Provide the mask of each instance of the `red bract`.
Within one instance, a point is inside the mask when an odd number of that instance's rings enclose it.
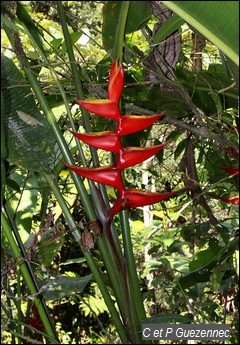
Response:
[[[131,147],[124,148],[119,152],[118,167],[121,170],[140,163],[146,160],[160,151],[165,147],[167,143],[147,148]]]
[[[159,119],[161,119],[165,116],[162,114],[158,115],[144,116],[128,115],[122,116],[119,120],[118,124],[117,133],[122,136],[134,133],[144,129],[148,127],[154,123]]]
[[[231,147],[227,147],[226,149],[225,147],[225,152],[228,154],[230,154],[235,157],[238,157],[239,154],[238,153],[235,149]]]
[[[122,65],[117,63],[117,61],[115,60],[112,65],[111,69],[110,70],[109,80],[108,93],[108,99],[116,103],[118,103],[120,99],[124,83],[124,74]]]
[[[119,138],[115,132],[106,131],[102,132],[84,134],[80,133],[73,132],[71,131],[72,134],[76,137],[81,140],[85,143],[94,147],[97,148],[113,152],[119,152],[122,147],[121,143],[119,139]]]
[[[70,132],[76,137],[85,143],[99,149],[107,150],[116,153],[116,161],[115,165],[102,167],[92,168],[79,167],[66,164],[67,167],[81,176],[99,183],[108,185],[114,187],[118,190],[118,194],[116,202],[108,212],[108,222],[110,222],[113,216],[118,212],[122,210],[143,206],[160,202],[174,196],[183,191],[183,190],[165,193],[152,193],[134,189],[125,188],[122,178],[121,172],[125,169],[140,163],[146,160],[160,151],[167,145],[167,142],[160,145],[146,148],[136,147],[123,147],[121,141],[121,137],[133,133],[140,131],[151,125],[165,116],[162,114],[147,116],[128,115],[122,116],[118,104],[123,87],[124,77],[122,65],[114,61],[110,71],[108,90],[108,99],[83,101],[79,100],[75,101],[83,108],[97,115],[112,119],[117,121],[117,127],[115,132],[106,131],[97,133],[90,133],[86,134]]]
[[[118,120],[121,114],[117,104],[112,101],[108,99],[106,100],[92,100],[86,101],[76,100],[76,104],[77,103],[85,109],[97,115],[105,117],[116,120]]]
[[[239,205],[239,195],[234,196],[230,197],[224,197],[214,194],[211,193],[212,196],[216,198],[231,204],[238,205]]]
[[[32,306],[33,316],[29,318],[26,322],[26,323],[35,328],[41,332],[44,332],[45,329],[40,318],[36,307],[35,308],[35,305]],[[43,337],[43,335],[39,333],[36,332],[36,338],[38,341],[42,341]]]
[[[121,195],[121,196],[110,210],[109,212],[109,216],[110,220],[119,210],[126,210],[126,209],[139,207],[157,203],[168,199],[180,193],[185,191],[185,189],[183,189],[173,192],[155,193],[151,192],[147,192],[135,189],[129,189],[124,189]]]
[[[234,175],[238,177],[239,175],[239,167],[222,167],[223,170],[231,175]]]
[[[116,167],[111,166],[92,168],[77,167],[65,163],[66,166],[73,171],[78,174],[86,178],[102,184],[104,184],[115,187],[116,188],[123,188],[123,185],[120,172]]]

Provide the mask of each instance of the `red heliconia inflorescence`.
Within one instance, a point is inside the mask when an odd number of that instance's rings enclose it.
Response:
[[[225,197],[221,196],[211,193],[212,196],[227,203],[235,205],[239,205],[239,195],[231,196],[229,197]],[[239,177],[239,166],[237,167],[228,167],[222,166],[222,170],[223,170],[231,175],[236,176],[234,177]],[[224,150],[227,154],[231,154],[232,156],[237,157],[238,155],[237,151],[233,148],[232,147],[228,147]]]
[[[77,138],[85,143],[94,147],[115,153],[117,157],[115,165],[92,168],[79,167],[65,164],[68,168],[81,176],[99,183],[115,187],[118,191],[118,196],[115,203],[108,213],[109,222],[115,214],[122,210],[153,204],[167,199],[183,191],[183,190],[165,193],[158,193],[146,192],[135,189],[125,188],[122,178],[122,171],[128,167],[133,166],[142,162],[161,151],[167,144],[167,142],[162,144],[147,148],[135,147],[122,147],[121,137],[133,133],[140,131],[153,124],[164,116],[163,114],[148,116],[122,115],[118,104],[121,96],[124,83],[124,74],[122,64],[115,60],[112,65],[109,76],[108,93],[108,99],[82,101],[84,100],[76,100],[76,103],[90,112],[116,121],[117,125],[115,132],[108,131],[93,133],[82,133],[70,132]]]

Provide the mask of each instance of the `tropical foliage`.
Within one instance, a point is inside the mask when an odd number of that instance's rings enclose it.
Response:
[[[2,343],[36,343],[68,344],[83,343],[126,343],[141,344],[141,326],[143,322],[156,323],[231,324],[231,337],[226,343],[238,343],[238,173],[238,141],[239,129],[238,106],[238,2],[206,1],[191,2],[181,1],[61,1],[2,1],[2,79],[1,110],[2,298]]]

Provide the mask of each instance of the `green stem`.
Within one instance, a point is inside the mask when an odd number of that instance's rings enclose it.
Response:
[[[113,53],[113,60],[118,59],[120,60],[118,61],[122,61],[122,55],[124,43],[125,33],[125,29],[128,13],[129,9],[130,1],[122,1],[122,3],[120,15],[117,27],[116,34],[116,38],[115,45]]]
[[[16,267],[17,281],[17,299],[16,303],[17,309],[17,321],[18,319],[17,326],[17,332],[20,334],[22,334],[22,328],[20,323],[23,321],[21,317],[21,286],[20,288],[21,283],[21,281],[20,283],[21,277],[19,267]],[[19,338],[17,343],[20,344],[20,340]]]
[[[133,303],[133,315],[135,309],[138,316],[134,315],[136,324],[135,327],[139,328],[141,324],[141,320],[145,320],[146,316],[141,293],[139,285],[139,281],[136,269],[136,264],[134,256],[130,233],[129,219],[127,211],[120,212],[120,220],[122,232],[124,252],[126,259],[126,265],[128,269],[129,279],[129,290],[130,298]],[[125,30],[126,23],[129,9],[130,1],[123,1],[122,4],[119,20],[117,28],[115,45],[114,50],[113,59],[122,60],[122,52],[124,44]]]
[[[22,274],[25,282],[29,290],[30,294],[36,296],[34,302],[39,313],[39,315],[44,326],[46,332],[48,336],[48,340],[52,344],[58,344],[59,342],[55,333],[55,331],[50,321],[43,302],[40,297],[38,288],[32,276],[32,272],[27,263],[24,259],[24,257],[21,252],[12,233],[12,230],[8,220],[4,212],[2,212],[1,218],[2,224],[2,228],[5,235],[9,242],[11,248],[16,259]]]
[[[131,284],[130,284],[132,296],[139,317],[139,321],[144,320],[146,317],[142,296],[139,285],[139,280],[136,269],[136,264],[134,256],[133,249],[130,232],[129,219],[127,212],[128,211],[122,211],[120,214],[120,219],[122,226],[122,232],[124,251],[125,256],[128,269],[129,277]]]
[[[65,141],[61,131],[57,124],[53,113],[47,102],[44,94],[35,77],[30,68],[26,67],[24,69],[27,77],[33,89],[35,94],[46,117],[50,127],[56,140],[65,161],[70,164],[74,164],[71,154]],[[95,219],[95,213],[87,192],[81,179],[76,173],[72,173],[72,177],[78,191],[81,201],[89,219],[91,220]]]
[[[21,46],[20,38],[16,32],[12,32],[5,24],[4,29],[9,39],[20,62],[23,66],[24,71],[28,79],[38,101],[45,115],[60,150],[65,161],[70,164],[74,164],[71,154],[53,113],[38,82],[28,63],[27,59],[23,50]],[[95,213],[92,204],[90,200],[86,189],[81,179],[78,175],[71,171],[72,177],[88,217],[91,220],[95,219]]]
[[[110,296],[105,284],[102,279],[100,272],[98,270],[90,253],[86,251],[81,248],[96,282],[97,283],[102,294],[109,311],[112,317],[117,330],[120,337],[123,343],[128,343],[128,339],[124,328],[120,319],[117,311]],[[49,175],[45,174],[45,177],[59,204],[66,218],[68,224],[71,229],[73,229],[72,233],[76,240],[80,245],[80,235],[77,229],[76,230],[76,225],[74,220],[64,199],[57,185],[53,179]],[[109,256],[108,259],[109,262]]]
[[[120,267],[119,266],[119,263],[116,263],[116,253],[113,253],[112,249],[104,238],[98,238],[98,246],[111,282],[112,287],[120,310],[122,315],[123,319],[126,323],[129,318],[127,313],[128,309],[128,306],[126,298],[124,277]],[[79,245],[81,236],[76,228],[75,222],[64,199],[53,178],[46,174],[45,173],[45,177],[59,204],[66,218],[68,224],[70,228],[74,237]],[[106,295],[108,292],[95,266],[91,255],[82,249],[83,253],[98,285],[111,314],[114,321],[117,329],[121,338],[122,338],[123,334],[122,324],[119,326],[119,315],[116,316],[116,309],[112,310],[112,305],[109,305],[108,298]],[[119,269],[115,269],[117,266]]]
[[[126,285],[123,266],[118,269],[122,272],[118,272],[115,268],[117,268],[118,264],[116,261],[117,253],[113,253],[113,250],[104,239],[100,239],[98,242],[99,248],[100,251],[109,276],[116,299],[124,321],[129,320],[129,314],[127,314],[128,308],[128,302],[126,306]],[[78,99],[84,99],[84,95],[82,86],[78,70],[68,29],[64,12],[63,6],[61,1],[57,2],[57,6],[65,41],[70,63],[71,69],[75,84]],[[90,125],[88,112],[82,108],[83,119],[84,118],[85,129],[87,132],[91,131],[91,125]],[[99,163],[96,149],[90,151],[95,165]],[[102,193],[105,197],[105,201],[109,202],[108,200],[105,187],[100,185],[100,189]],[[113,235],[117,246],[119,251],[119,239],[116,240],[116,231],[113,230]],[[92,186],[91,191],[94,197],[94,186]],[[93,198],[94,202],[97,199]],[[100,207],[97,204],[96,207]]]
[[[32,20],[28,13],[21,4],[17,4],[17,14],[18,18],[28,34],[31,39],[33,45],[44,61],[45,67],[49,69],[53,77],[57,84],[61,94],[66,110],[69,121],[73,130],[76,131],[74,121],[71,114],[67,97],[63,87],[54,69],[51,65],[46,54],[39,38],[39,34],[38,30],[33,22],[31,23]],[[79,152],[80,158],[86,167],[86,163],[82,148],[79,141],[75,139],[77,147]]]
[[[78,69],[74,54],[70,37],[67,25],[63,7],[61,1],[56,1],[57,6],[61,24],[67,49],[66,48],[69,57],[70,65],[76,89],[77,98],[80,99],[84,99],[84,94]],[[89,120],[89,116],[88,112],[84,109],[80,110],[82,111],[84,122],[86,132],[91,132],[92,130],[91,125]]]

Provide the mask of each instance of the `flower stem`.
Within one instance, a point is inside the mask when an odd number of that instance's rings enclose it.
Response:
[[[95,280],[98,285],[107,306],[119,335],[123,343],[128,343],[128,338],[125,330],[121,321],[118,313],[111,298],[105,283],[104,282],[100,273],[96,266],[92,256],[89,252],[84,250],[81,248],[91,271]],[[77,229],[76,230],[76,225],[74,220],[64,199],[57,185],[53,179],[53,178],[46,174],[44,175],[60,206],[66,218],[69,227],[74,230],[72,232],[75,239],[80,246],[80,235]],[[109,256],[108,259],[109,262]]]
[[[136,264],[134,256],[130,233],[129,219],[127,210],[120,212],[120,220],[122,231],[123,240],[124,252],[126,259],[126,265],[128,269],[129,278],[130,294],[135,306],[137,311],[138,317],[137,323],[140,325],[141,320],[145,319],[146,316],[139,284],[139,281],[136,269]],[[118,38],[115,43],[113,58],[114,59],[122,60],[122,53],[124,44],[125,28],[129,9],[130,1],[122,1],[122,5],[121,9],[120,16],[117,28],[116,37]]]
[[[117,60],[122,61],[122,57],[124,42],[125,33],[125,29],[128,13],[130,2],[131,1],[122,1],[122,4],[119,19],[117,27],[116,36],[117,38],[115,42],[115,45],[113,53],[113,60]]]

